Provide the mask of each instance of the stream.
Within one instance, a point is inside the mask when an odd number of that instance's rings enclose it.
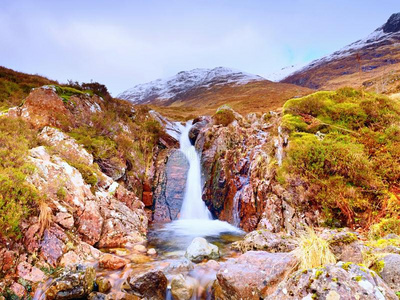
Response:
[[[186,126],[180,125],[180,149],[188,160],[189,165],[183,202],[178,219],[168,223],[156,223],[150,224],[148,234],[147,249],[155,248],[157,255],[148,255],[129,248],[107,249],[101,251],[108,252],[130,259],[133,263],[120,270],[112,271],[99,268],[97,262],[92,262],[97,271],[97,275],[109,279],[112,285],[111,292],[120,292],[124,287],[124,283],[131,272],[137,270],[157,269],[163,271],[169,282],[175,275],[182,274],[194,287],[192,299],[211,299],[211,286],[216,278],[216,274],[219,268],[219,262],[211,261],[207,263],[194,264],[185,258],[185,251],[195,237],[204,237],[209,242],[219,247],[220,257],[219,261],[223,261],[231,257],[235,257],[239,254],[232,250],[229,244],[240,239],[243,234],[242,230],[226,222],[213,219],[210,212],[202,199],[201,165],[199,155],[189,139],[189,132],[191,128],[191,121],[187,121]],[[47,282],[36,293],[34,299],[45,299],[44,291],[51,281]],[[169,286],[166,292],[166,299],[173,299]]]

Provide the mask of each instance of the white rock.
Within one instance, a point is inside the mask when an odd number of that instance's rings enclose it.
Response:
[[[196,237],[191,243],[187,249],[185,255],[185,257],[194,262],[200,262],[205,259],[214,259],[219,258],[219,251],[218,247],[214,245],[207,242],[207,240],[201,237]]]

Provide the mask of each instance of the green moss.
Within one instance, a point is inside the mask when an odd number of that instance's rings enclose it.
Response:
[[[220,107],[213,116],[214,124],[217,125],[227,126],[235,120],[235,117],[233,112],[231,108],[227,106],[222,106],[224,107]]]
[[[66,191],[64,187],[60,187],[57,191],[56,196],[57,194],[58,199],[63,200],[66,198]]]
[[[363,276],[359,275],[360,276],[356,276],[352,278],[354,280],[358,282],[362,280],[363,278]]]
[[[321,270],[317,270],[315,276],[316,281],[318,278],[319,280],[319,278],[323,273],[323,271]]]
[[[85,92],[78,90],[74,88],[63,86],[63,87],[56,85],[55,84],[56,93],[62,98],[64,103],[66,103],[70,102],[71,95],[72,96],[86,95],[86,90]]]
[[[400,235],[400,219],[396,217],[391,217],[393,218],[386,218],[382,219],[379,223],[372,225],[370,231],[370,235],[371,237],[376,239],[377,238],[382,237],[388,234],[395,234]]]
[[[342,268],[347,271],[348,271],[350,267],[353,263],[351,262],[346,262],[342,264]]]

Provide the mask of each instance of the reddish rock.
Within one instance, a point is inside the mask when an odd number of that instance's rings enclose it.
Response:
[[[217,280],[214,285],[215,295],[215,299],[252,299],[256,300],[267,297],[275,291],[279,283],[284,280],[287,275],[293,270],[297,260],[291,254],[275,253],[270,253],[262,251],[249,251],[237,258],[229,259],[217,273]]]
[[[21,117],[30,123],[36,128],[41,128],[45,126],[49,126],[60,127],[67,122],[71,122],[73,118],[72,114],[65,106],[62,99],[57,95],[54,88],[50,87],[45,88],[43,87],[34,89],[27,97],[22,107],[10,109],[9,114],[11,116],[17,117],[17,116]]]
[[[54,228],[49,228],[44,231],[43,239],[40,245],[41,245],[41,254],[46,261],[52,266],[56,266],[59,258],[63,255],[64,249],[64,244],[62,240],[60,239],[62,234],[56,229]]]
[[[31,225],[25,233],[24,238],[24,244],[27,249],[29,252],[33,252],[37,250],[39,247],[39,239],[37,233],[38,233],[40,228],[40,224],[36,223],[32,225]]]
[[[115,192],[115,198],[120,201],[122,202],[131,209],[135,209],[138,208],[142,209],[144,206],[142,202],[139,199],[134,193],[129,191],[124,187],[121,185],[119,185]]]
[[[61,226],[66,229],[72,229],[74,225],[74,219],[72,215],[68,213],[62,212],[58,212],[55,217],[55,222],[59,224]]]
[[[80,215],[79,219],[79,223],[78,232],[80,233],[82,240],[86,242],[91,245],[93,245],[99,241],[102,231],[103,219],[100,213],[99,203],[95,201],[86,201],[85,206],[84,212]]]
[[[142,199],[142,201],[146,207],[151,207],[153,204],[153,193],[151,192],[143,192]]]
[[[18,265],[17,269],[17,273],[19,277],[25,280],[33,282],[43,282],[46,278],[46,276],[43,271],[42,271],[36,267],[33,266],[26,262],[22,262]]]
[[[162,271],[156,270],[150,270],[148,271],[136,272],[132,272],[128,278],[128,282],[133,294],[147,299],[160,300],[164,300],[166,295],[167,284],[168,282],[166,277]]]
[[[11,286],[10,288],[11,292],[17,296],[21,299],[26,295],[26,291],[24,287],[21,284],[14,282]]]
[[[115,255],[109,254],[105,254],[101,256],[99,262],[99,267],[106,269],[115,270],[123,268],[125,265],[129,263],[129,260]]]
[[[17,257],[17,253],[14,251],[9,250],[5,249],[2,249],[0,252],[0,271],[4,272],[5,273],[12,269],[14,266],[16,262]]]

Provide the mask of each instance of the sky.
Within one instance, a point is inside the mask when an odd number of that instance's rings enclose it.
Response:
[[[180,71],[198,68],[230,67],[265,77],[287,66],[306,63],[335,51],[352,42],[364,37],[386,22],[391,14],[400,11],[400,0],[222,0],[69,0],[0,0],[0,65],[22,72],[41,75],[63,82],[70,80],[84,82],[95,81],[105,84],[114,96],[134,85],[174,75]]]

